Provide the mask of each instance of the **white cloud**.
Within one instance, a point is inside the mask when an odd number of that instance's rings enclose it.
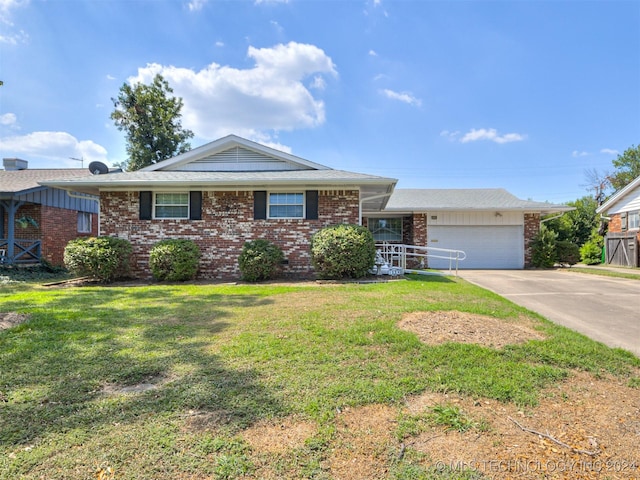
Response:
[[[580,151],[574,150],[572,153],[572,157],[577,158],[587,156],[589,155],[589,153],[585,151]]]
[[[526,135],[517,133],[511,133],[499,135],[496,129],[486,129],[472,129],[463,136],[460,140],[460,142],[465,143],[483,140],[488,140],[500,144],[526,140]]]
[[[1,115],[0,116],[0,125],[7,126],[15,125],[17,120],[17,118],[15,114],[11,113],[6,113]]]
[[[388,89],[381,89],[380,93],[390,99],[395,100],[412,105],[417,106],[421,106],[422,102],[420,99],[407,92],[398,92]]]
[[[197,137],[208,140],[232,133],[254,139],[269,132],[317,127],[325,122],[325,107],[323,101],[315,98],[302,81],[313,76],[312,85],[320,85],[318,77],[327,76],[337,76],[337,70],[330,57],[321,49],[312,45],[291,42],[270,48],[249,47],[247,55],[255,61],[253,68],[239,69],[213,63],[199,71],[179,67],[150,64],[143,68],[139,68],[137,76],[128,79],[131,83],[142,82],[148,85],[158,72],[168,81],[175,95],[183,99],[183,127],[193,130]]]
[[[224,47],[225,45],[226,44],[222,41],[216,41],[215,44],[216,47]]]
[[[276,21],[271,19],[270,24],[273,26],[277,33],[281,33],[280,34],[284,32],[284,28]]]
[[[378,56],[377,52],[375,50],[371,49],[372,50],[369,50],[368,54],[370,55],[368,56],[372,56],[374,57]]]
[[[309,87],[318,90],[324,90],[326,87],[326,81],[322,76],[318,75],[316,75],[310,84]]]
[[[456,140],[459,136],[460,135],[460,131],[454,131],[452,132],[448,130],[444,130],[440,132],[440,136],[446,138],[451,141],[452,141]]]
[[[29,36],[22,29],[18,32],[7,35],[0,34],[0,44],[17,45],[21,43],[25,43],[29,40]]]
[[[192,0],[187,3],[187,7],[189,11],[195,12],[196,11],[200,11],[208,1],[209,0]]]
[[[110,74],[107,74],[106,77],[106,79],[111,81],[116,80],[116,77]]]
[[[618,150],[606,148],[604,148],[600,150],[600,154],[601,153],[609,155],[619,155],[620,152]]]
[[[44,159],[56,162],[56,167],[67,165],[69,157],[82,158],[87,162],[97,160],[107,163],[107,152],[104,147],[90,140],[79,140],[67,132],[42,132],[33,132],[27,135],[6,137],[0,139],[0,148],[5,156],[9,156]]]
[[[20,43],[26,43],[30,36],[22,29],[15,31],[15,26],[12,20],[12,14],[13,10],[29,5],[29,0],[0,0],[0,24],[4,24],[9,32],[0,34],[0,44],[16,45]]]

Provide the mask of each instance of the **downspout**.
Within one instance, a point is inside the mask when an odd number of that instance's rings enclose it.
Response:
[[[559,218],[564,215],[565,212],[561,212],[555,216],[544,219],[543,219],[539,222],[542,224],[548,221],[553,220]]]

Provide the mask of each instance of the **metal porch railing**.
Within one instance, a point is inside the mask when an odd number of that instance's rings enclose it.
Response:
[[[449,272],[455,271],[457,277],[459,263],[466,258],[466,252],[459,250],[401,244],[393,244],[385,242],[375,245],[381,257],[388,266],[390,270],[399,271],[400,274],[405,273],[430,274],[427,270],[429,258],[436,258],[448,260],[449,264]]]

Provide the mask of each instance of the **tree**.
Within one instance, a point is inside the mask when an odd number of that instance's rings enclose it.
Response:
[[[575,210],[565,213],[560,217],[546,222],[547,227],[556,233],[558,241],[568,241],[580,246],[589,240],[592,230],[599,226],[599,216],[596,215],[597,202],[592,196],[586,196],[571,202],[567,202],[567,205],[575,207]]]
[[[122,163],[126,170],[134,171],[159,162],[181,153],[188,151],[191,147],[187,140],[194,136],[193,132],[182,128],[181,119],[182,99],[172,96],[173,91],[166,80],[158,73],[150,86],[140,83],[133,85],[123,84],[117,98],[112,98],[115,109],[110,116],[118,129],[126,133],[128,161]]]
[[[637,147],[632,145],[632,146],[622,153],[618,155],[617,159],[613,160],[612,162],[616,170],[610,177],[610,182],[613,188],[618,191],[623,188],[640,175],[640,145]]]

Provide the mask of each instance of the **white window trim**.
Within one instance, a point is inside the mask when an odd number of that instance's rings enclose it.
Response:
[[[628,230],[639,230],[640,228],[640,211],[635,211],[631,212],[628,212],[627,219],[627,224]],[[635,226],[631,226],[631,217],[635,218]]]
[[[152,194],[152,218],[160,220],[188,220],[190,216],[190,196],[189,191],[153,191]],[[186,208],[187,206],[186,216],[182,217],[158,217],[156,214],[156,209],[159,205],[157,203],[157,196],[164,194],[187,194],[187,199]],[[170,204],[172,205],[163,204],[164,207],[169,206],[184,206],[184,204]]]
[[[267,203],[266,207],[267,211],[267,219],[278,220],[300,220],[306,218],[306,192],[298,190],[276,190],[272,191],[267,191]],[[302,215],[299,217],[284,217],[278,216],[272,217],[270,214],[271,208],[271,194],[302,194]],[[290,204],[293,205],[299,205],[297,204]]]

